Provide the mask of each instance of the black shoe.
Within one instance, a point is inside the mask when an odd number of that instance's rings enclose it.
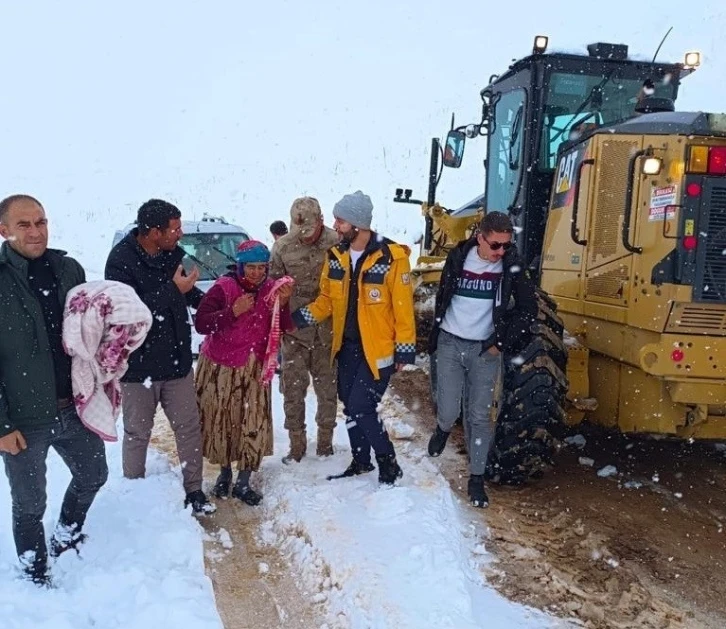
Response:
[[[192,506],[192,510],[195,515],[206,515],[214,513],[216,510],[216,506],[209,501],[202,490],[196,490],[198,491],[191,492],[186,496],[184,504],[185,508],[190,505]]]
[[[222,467],[221,471],[211,492],[214,497],[220,499],[228,497],[230,491],[232,476],[231,468]]]
[[[347,478],[359,475],[373,471],[375,468],[370,462],[366,463],[360,463],[354,459],[345,471],[339,474],[327,476],[327,480],[331,480],[343,478]]]
[[[403,474],[402,470],[398,464],[395,455],[376,456],[376,459],[378,463],[379,471],[379,483],[383,484],[392,485],[394,484],[396,480],[402,478]]]
[[[257,506],[262,500],[263,496],[255,491],[250,486],[242,487],[238,487],[236,484],[232,491],[232,496],[251,506]]]
[[[486,508],[489,504],[489,500],[484,487],[484,475],[471,475],[468,482],[468,494],[472,505],[479,508]]]
[[[22,572],[22,578],[30,582],[39,587],[47,589],[52,589],[54,586],[50,573],[46,568],[42,569],[30,568],[24,568]]]
[[[435,430],[430,439],[428,445],[428,452],[430,456],[435,457],[440,456],[444,449],[450,433],[444,431],[437,425]]]
[[[74,533],[69,536],[58,535],[56,531],[50,540],[48,552],[50,557],[57,558],[65,552],[72,549],[76,551],[77,554],[80,554],[80,547],[84,544],[87,539],[87,535],[80,533]]]

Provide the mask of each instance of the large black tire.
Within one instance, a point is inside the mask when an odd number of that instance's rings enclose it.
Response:
[[[414,290],[414,305],[416,325],[416,337],[417,335],[416,350],[417,353],[427,353],[429,337],[434,323],[435,305],[435,298],[438,287],[438,283],[422,283]]]
[[[486,476],[490,481],[501,484],[520,485],[530,479],[539,478],[552,462],[565,428],[564,402],[568,386],[566,375],[567,351],[563,341],[564,324],[556,313],[556,304],[543,292],[537,291],[539,309],[537,321],[531,326],[530,335],[523,335],[522,345],[513,353],[503,355],[502,388],[494,438],[487,465]]]

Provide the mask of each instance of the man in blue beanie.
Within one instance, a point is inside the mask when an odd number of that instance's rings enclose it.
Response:
[[[393,484],[402,474],[393,446],[383,423],[378,416],[377,407],[394,372],[415,361],[415,330],[413,293],[410,276],[409,249],[371,231],[373,204],[367,195],[358,191],[343,197],[334,207],[335,229],[341,242],[328,250],[320,280],[320,293],[315,301],[295,312],[292,317],[299,328],[320,323],[332,316],[333,328],[332,361],[337,357],[338,395],[343,403],[353,460],[346,470],[333,478],[350,477],[372,471],[371,448],[375,451],[380,483]]]

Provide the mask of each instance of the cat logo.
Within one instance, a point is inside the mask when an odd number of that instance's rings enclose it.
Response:
[[[381,298],[381,294],[380,290],[376,288],[371,288],[368,293],[369,297],[372,301],[379,301]]]
[[[563,156],[560,160],[554,185],[554,193],[552,201],[552,208],[562,208],[570,205],[573,201],[577,172],[585,153],[584,149],[575,150]]]
[[[408,273],[403,273],[401,276],[401,278],[402,284],[407,285],[410,283],[410,274]]]
[[[579,161],[579,151],[573,151],[573,152],[563,157],[558,170],[556,182],[556,193],[559,194],[567,192],[572,186],[577,165]]]

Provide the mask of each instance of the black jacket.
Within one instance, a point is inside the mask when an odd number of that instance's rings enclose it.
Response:
[[[130,355],[128,371],[122,379],[126,382],[163,381],[186,377],[192,368],[191,331],[187,306],[198,307],[204,292],[195,287],[184,296],[178,289],[172,279],[185,254],[182,248],[177,246],[174,250],[151,256],[141,247],[136,238],[137,233],[135,229],[112,249],[107,261],[105,271],[105,279],[126,283],[132,287],[151,311],[153,318],[152,326],[143,345]]]
[[[494,345],[503,353],[518,351],[525,344],[532,323],[536,320],[538,310],[534,283],[521,261],[515,248],[510,248],[503,257],[503,273],[493,312],[494,335],[483,342],[482,352]],[[461,242],[450,251],[445,262],[436,296],[434,322],[429,339],[429,353],[435,353],[441,324],[456,291],[457,281],[462,274],[465,261],[468,254],[477,243],[475,237]]]
[[[58,422],[58,408],[56,386],[56,373],[48,334],[40,303],[33,293],[28,280],[28,262],[5,242],[0,247],[0,438],[17,429],[21,430],[34,426]],[[66,255],[63,251],[48,249],[46,254],[58,282],[58,295],[60,307],[64,306],[67,293],[73,288],[85,282],[85,274],[79,263]]]

